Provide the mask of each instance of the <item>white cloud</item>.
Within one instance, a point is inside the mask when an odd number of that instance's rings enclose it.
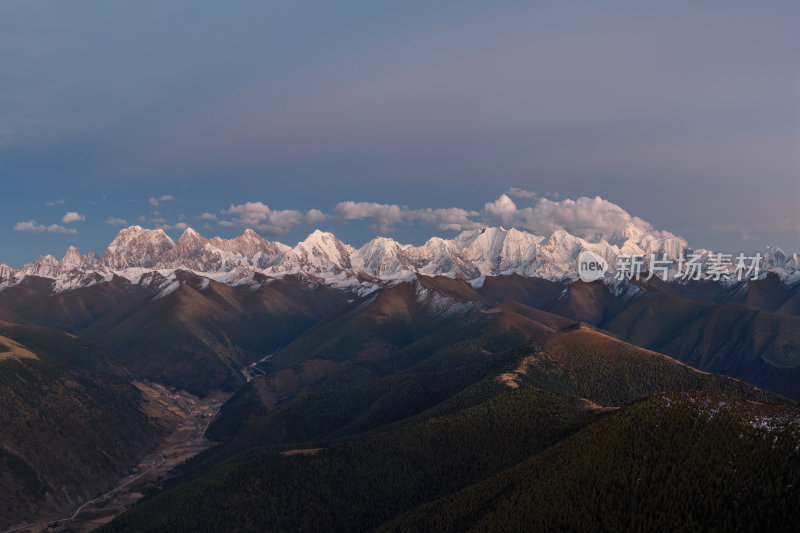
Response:
[[[58,205],[62,205],[66,202],[65,201],[64,199],[60,199],[56,201],[46,201],[44,205],[52,207]]]
[[[73,212],[67,212],[62,218],[62,223],[66,224],[79,221],[85,221],[86,217],[76,212],[72,211]]]
[[[149,203],[155,207],[157,207],[161,202],[174,200],[174,197],[171,195],[163,195],[159,197],[152,197],[149,199]]]
[[[475,217],[480,215],[477,211],[470,211],[459,208],[444,208],[432,209],[429,208],[420,210],[411,210],[412,219],[418,219],[430,225],[435,225],[442,230],[449,230],[462,231],[483,228],[485,224],[471,220],[470,217]]]
[[[114,226],[126,226],[129,224],[128,223],[125,219],[112,217],[108,217],[105,222],[106,224]]]
[[[248,202],[244,204],[236,205],[231,204],[228,209],[222,211],[222,215],[234,215],[233,218],[218,221],[218,225],[225,227],[236,227],[251,228],[267,235],[284,235],[299,225],[313,226],[326,221],[329,217],[317,209],[312,209],[305,213],[294,210],[273,210],[261,202]]]
[[[379,225],[381,233],[391,231],[390,227],[394,224],[401,222],[406,218],[408,212],[407,208],[396,205],[388,204],[382,204],[371,202],[361,202],[345,201],[338,204],[334,210],[346,220],[352,220],[371,219]]]
[[[76,234],[77,230],[54,224],[47,226],[38,223],[34,220],[22,221],[17,223],[14,227],[14,231],[29,231],[37,233],[41,233],[45,232],[49,233],[68,234]]]
[[[154,219],[150,221],[156,223],[155,229],[160,229],[164,231],[179,230],[185,230],[189,227],[187,223],[183,222],[179,222],[173,225],[168,224],[164,223],[164,219]]]
[[[305,224],[309,226],[314,226],[323,223],[329,219],[328,215],[325,214],[319,210],[315,209],[310,209],[305,216]]]
[[[385,233],[391,231],[391,226],[401,222],[419,220],[430,225],[436,225],[439,229],[460,231],[485,227],[481,223],[473,221],[470,217],[480,216],[478,212],[465,210],[460,208],[420,209],[411,209],[407,207],[393,204],[382,204],[370,202],[361,202],[345,201],[338,204],[334,210],[346,220],[352,220],[371,219],[377,223],[381,232]]]
[[[608,240],[627,229],[642,233],[647,233],[656,238],[675,238],[672,233],[655,231],[650,223],[638,217],[632,216],[619,206],[600,197],[556,200],[538,196],[535,192],[514,187],[494,201],[485,203],[482,212],[457,207],[412,209],[407,206],[369,202],[344,201],[336,204],[333,216],[314,209],[304,212],[293,210],[273,210],[260,201],[230,206],[220,212],[220,216],[207,212],[196,218],[201,220],[216,221],[219,226],[227,228],[252,228],[265,235],[283,235],[300,225],[313,226],[332,221],[368,220],[374,222],[381,233],[390,233],[395,225],[403,223],[419,223],[443,230],[462,231],[482,228],[491,225],[503,225],[547,236],[560,229],[589,241]],[[519,207],[510,195],[532,200],[532,206]],[[153,222],[164,223],[163,219],[154,219]]]
[[[510,221],[512,216],[518,212],[517,206],[509,196],[503,193],[495,202],[487,203],[485,205],[485,210],[488,214],[502,219],[506,222]]]
[[[563,230],[576,236],[590,240],[607,239],[617,232],[621,232],[630,227],[653,234],[658,238],[675,237],[669,232],[654,232],[651,224],[641,218],[632,216],[619,206],[599,197],[581,197],[576,200],[568,199],[557,201],[541,198],[531,207],[519,208],[508,195],[503,194],[496,201],[485,204],[485,212],[489,218],[496,220],[507,226],[512,226],[542,235],[548,235],[557,230]]]
[[[516,187],[513,187],[508,190],[506,194],[516,197],[520,198],[524,198],[533,199],[538,197],[538,193],[534,191],[530,191]]]

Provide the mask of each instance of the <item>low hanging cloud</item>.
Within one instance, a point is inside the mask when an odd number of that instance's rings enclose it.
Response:
[[[344,201],[337,204],[330,215],[314,209],[304,212],[296,210],[275,210],[261,202],[249,202],[230,206],[216,214],[206,212],[196,218],[200,220],[215,221],[218,226],[226,228],[251,228],[266,235],[279,236],[287,234],[298,226],[315,227],[324,222],[332,223],[346,221],[371,221],[381,233],[390,233],[399,224],[421,224],[434,227],[444,231],[466,231],[480,229],[492,225],[512,227],[546,237],[559,229],[589,241],[612,240],[627,230],[657,239],[678,238],[672,233],[654,230],[653,226],[645,220],[631,215],[619,206],[600,197],[557,200],[541,197],[537,193],[513,187],[494,201],[485,203],[482,211],[464,209],[459,207],[414,209],[396,204]],[[511,196],[530,205],[520,207]],[[150,221],[164,224],[163,218]],[[177,225],[163,228],[179,229]]]
[[[347,201],[339,203],[334,210],[346,220],[357,220],[370,219],[377,223],[381,232],[387,232],[391,231],[391,226],[405,220],[407,216],[407,208],[400,207],[399,205],[385,204],[370,202],[360,202]]]
[[[425,224],[436,225],[439,229],[444,230],[464,231],[486,227],[484,223],[474,221],[469,218],[479,216],[480,212],[467,210],[459,208],[439,208],[435,209],[427,208],[428,209],[412,210],[412,219],[422,220]]]
[[[14,231],[28,231],[36,233],[44,233],[69,234],[77,234],[77,230],[65,227],[57,224],[53,224],[48,226],[38,223],[34,220],[30,220],[28,221],[22,221],[17,223],[14,227]]]
[[[475,217],[481,214],[476,211],[471,211],[459,208],[419,209],[412,209],[394,204],[383,204],[371,202],[360,202],[346,201],[338,203],[335,210],[344,220],[358,220],[369,219],[374,221],[378,226],[380,232],[385,233],[392,231],[392,226],[398,223],[418,220],[429,225],[434,225],[443,230],[450,230],[461,231],[485,227],[481,222],[472,221],[470,217]]]
[[[236,205],[231,204],[229,208],[221,211],[222,215],[230,216],[230,218],[220,220],[216,223],[221,227],[230,228],[236,227],[243,228],[251,228],[266,235],[275,236],[284,235],[299,225],[312,226],[328,221],[329,217],[317,209],[312,209],[304,213],[294,210],[273,210],[261,202],[248,202],[244,204]]]
[[[189,228],[188,224],[184,222],[179,222],[173,225],[162,223],[155,227],[164,231],[178,230],[181,231],[185,230]]]
[[[534,191],[530,191],[516,187],[513,187],[508,190],[506,194],[512,196],[516,197],[521,198],[533,199],[538,197],[538,193]]]
[[[159,197],[152,197],[149,199],[149,203],[154,207],[158,207],[161,202],[174,200],[174,197],[171,195],[163,195]]]
[[[66,202],[65,201],[64,199],[60,199],[56,201],[45,201],[45,205],[51,207],[53,207],[58,205],[62,205]]]
[[[581,197],[576,200],[568,199],[557,201],[540,198],[533,206],[521,208],[506,194],[502,194],[496,201],[487,203],[484,207],[487,217],[500,221],[503,225],[516,227],[541,235],[548,235],[557,230],[562,230],[579,237],[590,240],[606,239],[631,227],[641,231],[650,233],[660,238],[675,237],[670,232],[654,232],[652,225],[639,217],[632,216],[619,206],[598,196],[593,198]]]
[[[72,211],[73,212],[67,212],[62,218],[62,223],[66,224],[69,223],[81,221],[85,221],[86,217],[76,212]]]
[[[108,217],[105,222],[107,224],[113,226],[126,226],[129,224],[128,223],[126,219],[113,217]]]

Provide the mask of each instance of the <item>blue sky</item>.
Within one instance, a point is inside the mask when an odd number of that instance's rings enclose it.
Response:
[[[769,245],[800,251],[800,6],[796,2],[708,1],[654,2],[280,2],[3,2],[0,6],[0,260],[17,267],[46,252],[61,256],[68,245],[101,252],[123,223],[162,227],[176,239],[185,223],[208,235],[234,236],[248,223],[257,223],[263,236],[292,244],[319,226],[358,246],[379,232],[416,244],[432,235],[451,236],[467,226],[503,222],[487,205],[507,193],[519,210],[551,201],[569,211],[564,199],[600,197],[659,228],[685,237],[691,246],[746,251]],[[595,203],[600,218],[609,212],[607,203]]]

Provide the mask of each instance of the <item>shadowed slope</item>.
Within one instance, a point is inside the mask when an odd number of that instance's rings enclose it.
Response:
[[[700,369],[724,374],[739,378],[792,398],[800,398],[800,317],[772,314],[733,304],[717,304],[682,299],[660,291],[649,291],[602,326],[635,344],[662,352]]]
[[[87,326],[121,306],[130,303],[140,304],[153,295],[153,291],[149,288],[131,283],[126,279],[115,276],[109,281],[52,295],[52,280],[38,277],[28,276],[20,284],[9,287],[0,292],[0,305],[14,312],[18,318],[35,324],[67,331],[75,331]]]
[[[733,389],[750,398],[775,397],[729,378],[706,375],[661,355],[636,348],[582,326],[551,334],[543,350],[535,342],[451,371],[420,373],[408,372],[370,384],[304,393],[225,438],[222,444],[191,462],[173,487],[111,523],[107,531],[153,531],[183,527],[202,532],[221,529],[302,531],[330,527],[345,531],[367,531],[419,505],[456,492],[478,482],[478,488],[504,474],[504,469],[530,459],[608,412],[585,398],[543,390],[548,383],[529,384],[542,374],[577,378],[552,380],[553,388],[583,388],[589,397],[603,399],[607,393],[599,383],[613,373],[633,374],[635,379],[615,383],[614,400],[638,397],[640,391],[681,390],[699,385],[711,390]],[[428,514],[413,513],[400,524],[412,523],[428,521]],[[579,364],[571,355],[582,349],[596,351]],[[548,358],[554,365],[544,370],[538,369],[532,358]],[[286,450],[315,449],[315,454],[281,453]],[[516,374],[518,381],[511,385],[505,375]]]
[[[722,395],[694,392],[659,395],[625,408],[589,426],[564,441],[501,474],[428,505],[421,506],[380,529],[384,531],[556,531],[601,530],[616,531],[741,530],[795,531],[795,510],[800,503],[800,459],[795,449],[800,423],[799,409],[758,404]],[[759,420],[773,420],[776,427],[767,429],[760,426]]]
[[[140,408],[142,395],[127,379],[127,374],[115,358],[97,346],[65,333],[40,327],[0,322],[0,342],[13,349],[17,356],[2,357],[10,352],[0,353],[0,478],[3,490],[0,494],[0,526],[32,518],[43,512],[60,513],[108,488],[155,445],[164,430],[146,416]]]
[[[127,366],[139,375],[202,395],[214,389],[231,390],[243,382],[239,368],[286,344],[321,317],[344,305],[344,298],[324,286],[308,285],[301,279],[290,277],[263,284],[256,289],[229,286],[185,273],[179,273],[180,284],[174,292],[138,305],[122,306],[80,333],[100,343],[120,356]]]

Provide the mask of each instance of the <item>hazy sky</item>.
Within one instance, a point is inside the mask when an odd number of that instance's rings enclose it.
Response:
[[[519,220],[540,220],[544,212],[568,220],[579,207],[602,217],[619,207],[660,229],[684,236],[691,246],[749,251],[771,244],[800,251],[800,3],[795,1],[533,2],[197,2],[35,2],[9,0],[0,5],[0,261],[19,267],[43,252],[61,256],[68,245],[101,252],[123,224],[166,227],[174,239],[186,223],[206,235],[233,236],[250,224],[266,236],[292,245],[318,226],[358,246],[380,231],[404,242],[420,243],[430,235],[453,236],[459,229]],[[497,207],[507,198],[521,214],[528,206],[532,217],[499,216]],[[604,201],[564,202],[600,196]]]

